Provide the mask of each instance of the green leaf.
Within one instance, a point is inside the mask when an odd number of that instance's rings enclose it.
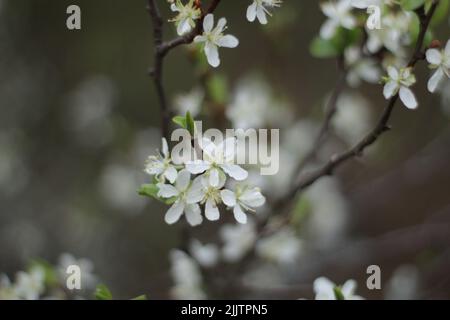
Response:
[[[448,0],[440,0],[439,4],[438,5],[431,21],[431,26],[436,26],[445,21],[448,16],[449,9],[450,5],[450,1]]]
[[[95,291],[95,298],[98,300],[112,300],[113,298],[111,293],[109,289],[103,284],[98,284]]]
[[[189,111],[187,111],[185,119],[186,125],[186,129],[188,130],[192,137],[195,135],[195,124],[194,120],[191,115]]]
[[[425,1],[426,0],[401,0],[401,3],[400,3],[403,9],[407,11],[413,11],[420,7],[424,5]]]
[[[145,295],[140,295],[130,300],[148,300],[146,295],[144,294]]]
[[[340,287],[337,286],[333,288],[333,290],[336,300],[345,300],[345,297]]]
[[[187,129],[186,117],[180,116],[175,116],[172,120],[174,123],[185,129]]]
[[[142,196],[145,196],[158,199],[159,201],[159,197],[157,196],[159,189],[156,184],[143,184],[138,190],[138,194]]]
[[[44,273],[44,281],[47,286],[52,286],[57,284],[58,283],[58,279],[56,271],[55,271],[53,266],[46,261],[42,259],[35,259],[30,262],[29,269],[40,268]]]
[[[313,56],[319,58],[328,58],[335,57],[344,53],[345,49],[355,43],[360,39],[361,35],[361,30],[355,28],[355,29],[350,30],[343,28],[339,28],[333,38],[329,39],[324,39],[320,37],[316,37],[312,42],[310,47],[310,51]]]

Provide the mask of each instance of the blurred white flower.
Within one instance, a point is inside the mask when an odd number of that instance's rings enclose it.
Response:
[[[388,77],[386,79],[386,83],[383,90],[384,98],[389,99],[398,94],[401,100],[405,106],[409,109],[416,109],[418,105],[416,98],[410,87],[416,83],[416,79],[413,73],[411,68],[403,68],[399,70],[392,66],[387,69],[388,73]]]
[[[175,108],[179,114],[184,115],[189,111],[192,117],[196,117],[200,113],[203,100],[205,95],[204,91],[200,88],[194,88],[189,92],[184,94],[180,94],[175,97],[174,104]]]
[[[202,285],[202,276],[199,268],[195,261],[184,252],[183,251],[174,249],[170,252],[171,270],[171,274],[175,285],[174,286],[171,291],[175,299],[193,299],[198,300],[207,298],[201,287]]]
[[[417,267],[413,265],[402,265],[396,269],[393,273],[391,277],[386,285],[385,294],[385,298],[388,300],[413,300],[418,298],[418,294],[420,291],[419,284],[420,286],[420,275],[419,271]]]
[[[27,300],[37,300],[45,290],[45,271],[40,266],[35,266],[28,272],[19,271],[16,276],[16,280],[14,285],[14,289],[15,293],[19,298]]]
[[[357,93],[344,93],[339,98],[337,102],[337,111],[332,123],[336,133],[350,145],[352,145],[363,136],[368,133],[371,127],[371,115],[369,103],[364,96]]]
[[[437,69],[429,80],[428,83],[428,89],[431,93],[435,92],[439,85],[445,77],[450,78],[450,41],[449,39],[444,50],[432,49],[428,49],[426,52],[426,58],[430,65],[430,69]]]
[[[145,168],[145,172],[151,175],[155,175],[156,179],[163,183],[167,179],[172,183],[176,181],[177,175],[177,171],[172,162],[169,151],[167,141],[165,138],[162,138],[162,146],[161,155],[153,156],[149,156],[147,160]]]
[[[372,59],[368,58],[363,58],[360,48],[354,46],[346,49],[344,53],[346,65],[348,66],[347,82],[348,82],[350,86],[355,87],[359,86],[362,80],[371,83],[376,83],[380,80],[381,74],[376,62]]]
[[[6,274],[0,274],[0,300],[16,300],[20,298],[17,296],[13,286]]]
[[[203,219],[201,215],[201,211],[199,205],[195,202],[199,202],[193,199],[189,195],[190,180],[191,174],[186,170],[179,171],[179,173],[174,186],[160,183],[156,185],[159,189],[158,196],[167,199],[171,198],[175,201],[171,207],[170,207],[165,216],[165,222],[172,225],[178,221],[183,213],[185,213],[186,219],[191,226],[196,226],[202,223]]]
[[[268,237],[260,239],[257,243],[256,248],[258,255],[270,261],[282,264],[288,264],[294,262],[301,256],[303,249],[303,244],[301,240],[297,237],[294,230],[288,227],[286,227],[278,231],[272,235]]]
[[[340,287],[339,287],[328,279],[324,277],[320,277],[314,281],[314,285],[315,299],[318,300],[338,300],[342,299],[347,300],[362,300],[363,298],[355,294],[357,284],[355,280],[348,280]],[[342,295],[342,297],[338,297],[336,293],[337,289]]]
[[[328,18],[326,22],[322,26],[320,30],[320,36],[325,39],[330,39],[335,35],[338,28],[342,27],[346,29],[353,29],[356,25],[356,19],[351,12],[352,8],[351,4],[351,0],[338,0],[336,1],[330,1],[321,3],[321,8],[323,12]]]
[[[59,258],[58,265],[58,273],[61,280],[64,285],[65,285],[68,276],[67,272],[67,268],[72,265],[78,266],[80,268],[81,276],[81,288],[82,290],[86,289],[90,289],[94,287],[97,282],[97,276],[93,273],[94,267],[93,263],[89,260],[84,258],[77,259],[72,255],[67,253],[63,253]]]
[[[271,14],[267,8],[279,7],[283,1],[279,0],[253,0],[253,3],[248,7],[247,12],[247,17],[248,21],[253,22],[258,17],[258,21],[262,24],[267,24],[267,19],[266,14],[270,16],[271,16]]]
[[[201,10],[195,5],[194,0],[191,0],[184,6],[181,0],[175,0],[170,7],[173,12],[178,12],[178,16],[168,21],[174,22],[177,27],[177,34],[181,36],[191,31],[196,26],[195,20],[199,19],[201,15]]]
[[[263,206],[265,202],[265,198],[260,192],[259,188],[253,188],[237,186],[234,192],[230,190],[225,189],[221,191],[221,197],[225,205],[233,209],[234,216],[237,221],[242,224],[247,223],[247,218],[246,211],[254,212],[256,207]]]
[[[219,257],[219,251],[217,246],[213,244],[206,244],[204,245],[199,241],[195,239],[191,241],[190,247],[190,251],[192,255],[199,264],[204,267],[212,267],[216,265],[218,261]]]
[[[218,22],[217,26],[214,29],[214,18],[213,14],[207,14],[204,19],[203,24],[203,31],[202,35],[197,36],[193,39],[195,43],[204,43],[204,51],[207,58],[209,64],[214,67],[218,67],[220,65],[220,61],[218,49],[219,47],[234,48],[238,46],[239,42],[237,38],[231,35],[224,35],[223,33],[226,28],[226,18],[221,18]]]
[[[230,262],[236,262],[240,260],[251,249],[255,243],[257,237],[254,222],[250,220],[245,224],[232,225],[228,224],[224,225],[220,230],[220,235],[224,244],[222,250],[222,254],[225,261]]]

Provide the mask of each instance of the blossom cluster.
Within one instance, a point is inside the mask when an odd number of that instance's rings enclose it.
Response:
[[[195,0],[189,0],[186,4],[181,0],[168,0],[171,10],[177,14],[174,18],[168,21],[175,23],[178,35],[182,36],[190,32],[196,28],[197,23],[202,23],[202,33],[194,38],[194,42],[203,45],[203,49],[209,64],[213,67],[218,67],[220,63],[218,48],[222,47],[227,48],[234,48],[238,46],[239,42],[235,36],[231,35],[225,35],[224,32],[227,28],[227,22],[226,18],[219,18],[216,26],[214,26],[214,15],[210,13],[203,17],[202,12]],[[252,22],[257,19],[261,24],[268,24],[267,16],[271,16],[270,9],[281,6],[282,0],[253,0],[247,9],[246,16],[248,21]]]
[[[184,160],[177,165],[172,159],[167,142],[163,137],[161,154],[157,156],[150,156],[147,161],[145,172],[155,177],[156,196],[171,205],[165,216],[166,223],[173,224],[177,222],[184,213],[188,223],[193,226],[200,225],[203,221],[203,216],[201,206],[204,206],[204,215],[208,221],[217,221],[220,217],[219,205],[223,203],[227,208],[232,210],[236,221],[243,224],[247,223],[247,212],[254,212],[256,208],[262,206],[265,202],[265,198],[258,188],[251,187],[244,183],[248,176],[248,172],[240,166],[234,163],[236,156],[236,138],[230,137],[217,144],[205,137],[200,140],[200,146],[203,154],[202,159]],[[233,189],[231,184],[235,184]]]
[[[343,54],[345,58],[345,62],[349,69],[347,79],[350,85],[355,86],[359,85],[361,80],[373,83],[382,81],[384,85],[383,95],[387,100],[398,95],[403,104],[409,109],[414,109],[419,106],[412,87],[416,82],[416,77],[411,66],[407,62],[407,48],[412,45],[419,22],[412,10],[402,2],[387,0],[338,0],[336,1],[328,1],[321,4],[322,11],[327,18],[320,30],[322,40],[333,44],[338,39],[353,39],[344,44]],[[426,51],[426,58],[430,68],[436,70],[428,82],[428,89],[431,93],[435,92],[450,74],[450,45],[448,42],[444,49],[430,48]],[[361,17],[365,14],[365,10],[372,6],[380,7],[380,28],[373,29],[361,24]],[[354,39],[358,39],[358,35],[361,30],[366,34],[363,45],[356,44]],[[379,65],[388,74],[384,77],[380,77],[381,71]]]

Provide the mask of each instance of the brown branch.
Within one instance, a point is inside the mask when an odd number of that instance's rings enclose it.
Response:
[[[169,140],[169,131],[171,112],[167,102],[167,99],[163,83],[163,75],[164,59],[171,50],[181,45],[192,43],[195,37],[202,33],[202,26],[205,15],[214,12],[221,0],[212,0],[206,11],[202,12],[202,16],[196,24],[196,28],[187,34],[165,42],[163,40],[163,28],[164,22],[157,4],[156,5],[156,0],[148,0],[147,8],[153,24],[154,52],[154,63],[153,67],[149,73],[153,78],[155,87],[159,101],[161,113],[161,130],[162,136]]]

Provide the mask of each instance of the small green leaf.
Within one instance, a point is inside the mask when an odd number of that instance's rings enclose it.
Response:
[[[157,196],[159,189],[156,184],[143,184],[145,185],[141,185],[141,186],[138,190],[138,194],[142,196],[145,196],[158,199],[159,201],[159,197]]]
[[[209,95],[213,101],[214,102],[218,104],[224,104],[227,102],[228,98],[228,84],[226,78],[222,75],[218,74],[214,74],[208,81],[207,83],[207,87]]]
[[[345,297],[340,287],[337,286],[333,288],[333,290],[336,300],[345,300]]]
[[[189,111],[187,111],[185,119],[186,124],[186,128],[193,137],[195,134],[195,124],[194,120],[191,115]]]
[[[95,298],[98,300],[112,300],[112,295],[109,289],[104,284],[100,284],[96,287],[95,294]]]
[[[317,38],[314,38],[310,46],[310,51],[311,55],[317,58],[330,58],[339,55],[339,52],[335,47],[331,40],[326,40],[320,37],[315,37]]]
[[[42,259],[35,259],[30,262],[29,268],[30,270],[34,268],[40,268],[44,273],[44,281],[47,286],[52,286],[57,284],[58,282],[58,278],[53,266],[46,261]]]
[[[148,300],[146,295],[144,294],[145,295],[140,295],[130,300]]]
[[[187,129],[187,127],[186,118],[182,116],[175,116],[172,120],[174,123],[185,129]]]

